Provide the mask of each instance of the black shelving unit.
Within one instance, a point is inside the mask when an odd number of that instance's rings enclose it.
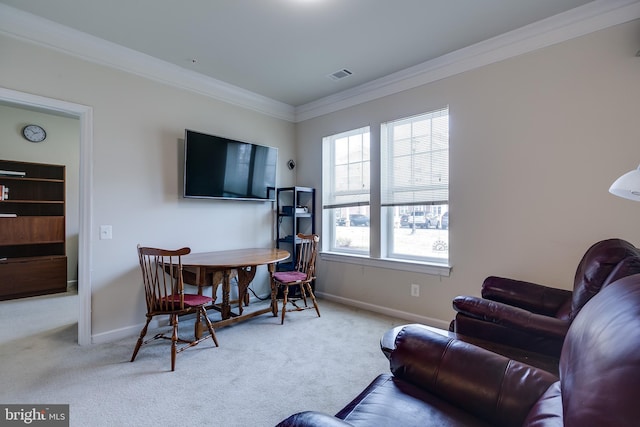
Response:
[[[295,262],[297,258],[298,244],[296,237],[298,233],[311,234],[315,233],[315,189],[308,187],[286,187],[277,189],[277,240],[276,247],[290,251],[291,257],[284,261],[279,263],[277,267],[278,271],[286,271],[295,269]]]

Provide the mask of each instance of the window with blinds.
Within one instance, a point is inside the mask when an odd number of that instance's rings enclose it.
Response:
[[[351,254],[392,261],[402,261],[449,268],[449,114],[448,107],[419,115],[379,124],[381,133],[371,135],[369,126],[323,138],[323,231],[325,245],[322,250],[341,254]],[[372,160],[371,152],[381,154]]]
[[[431,262],[437,264],[447,264],[449,251],[448,238],[449,215],[448,210],[449,186],[449,120],[448,107],[420,115],[381,124],[381,207],[387,209],[387,218],[393,218],[393,224],[388,224],[387,257]]]
[[[381,206],[426,205],[440,205],[448,203],[449,171],[449,131],[448,108],[425,114],[382,124],[381,141],[382,164],[381,179]]]
[[[331,250],[361,253],[369,252],[370,174],[371,167],[370,150],[370,129],[366,127],[323,138],[323,213],[331,218]]]

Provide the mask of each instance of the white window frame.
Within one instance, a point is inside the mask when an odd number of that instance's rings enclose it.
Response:
[[[369,254],[369,250],[357,250],[346,248],[340,248],[335,245],[336,219],[334,213],[336,208],[347,208],[363,206],[369,206],[371,185],[370,180],[371,160],[370,127],[366,126],[323,138],[323,164],[328,170],[323,169],[323,201],[322,205],[325,231],[329,230],[328,239],[324,239],[323,247],[332,252],[363,256]],[[348,160],[340,165],[355,166],[360,164],[363,184],[362,188],[351,188],[345,191],[336,190],[336,143],[341,140],[360,135],[366,140],[369,150],[368,157],[354,161]]]
[[[394,218],[390,207],[383,206],[381,192],[383,174],[383,164],[386,154],[382,153],[382,121],[377,124],[371,122],[368,127],[362,127],[349,132],[356,132],[369,127],[370,142],[371,180],[370,199],[364,204],[370,206],[370,245],[368,253],[358,253],[333,247],[333,243],[335,239],[336,223],[332,208],[337,204],[325,203],[324,193],[332,188],[331,183],[328,179],[327,168],[332,160],[332,155],[328,146],[330,137],[323,138],[323,164],[322,168],[323,184],[323,193],[322,228],[326,238],[322,239],[321,259],[352,264],[448,277],[451,271],[451,261],[450,252],[446,260],[407,256],[406,254],[396,257],[390,247],[393,234]],[[448,107],[431,110],[431,113],[441,110],[448,111]],[[421,116],[430,113],[428,112],[414,116]]]
[[[449,117],[448,106],[434,111],[386,122],[381,125],[381,197],[380,204],[382,209],[387,208],[387,235],[385,253],[388,258],[424,262],[439,265],[449,265],[448,258],[401,253],[395,251],[393,245],[395,229],[393,224],[394,216],[391,210],[395,207],[428,206],[449,205]],[[404,134],[400,136],[393,134],[398,129],[403,129]]]

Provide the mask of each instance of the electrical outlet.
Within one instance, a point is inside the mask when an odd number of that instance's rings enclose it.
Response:
[[[420,295],[420,285],[418,284],[411,284],[411,296],[415,297],[419,297]]]

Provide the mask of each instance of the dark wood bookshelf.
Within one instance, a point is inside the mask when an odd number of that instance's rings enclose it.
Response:
[[[59,165],[0,160],[0,186],[8,190],[5,197],[0,197],[0,300],[5,300],[67,291],[67,275],[65,217],[65,166]]]

